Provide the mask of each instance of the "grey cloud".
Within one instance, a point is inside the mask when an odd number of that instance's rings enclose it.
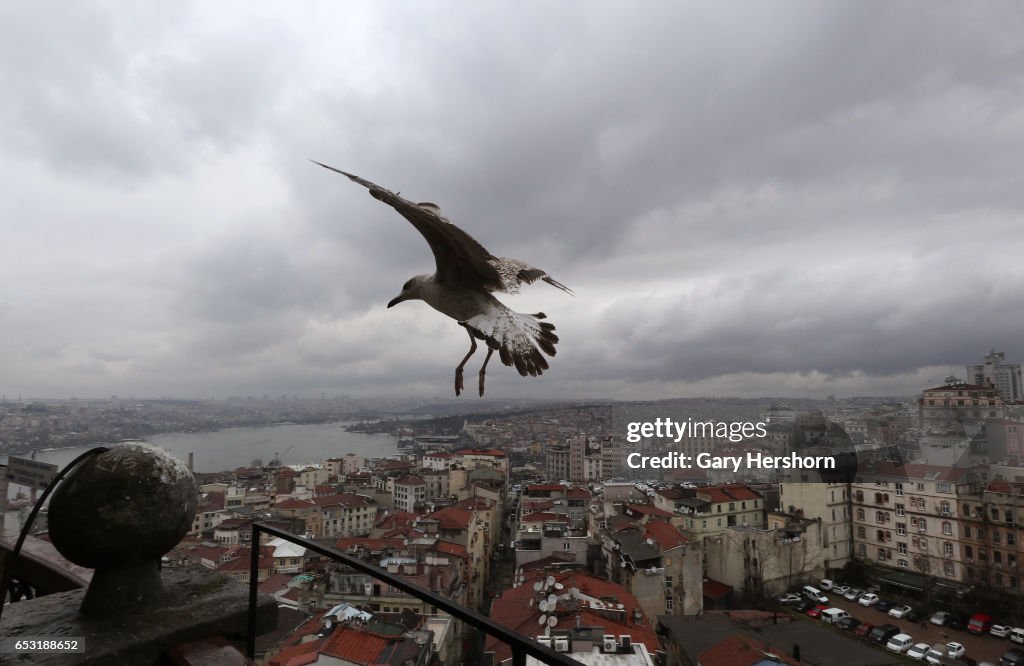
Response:
[[[0,173],[18,195],[0,206],[16,222],[17,246],[0,250],[0,274],[27,294],[0,312],[13,327],[0,335],[25,355],[1,364],[12,386],[57,387],[74,384],[83,393],[93,372],[98,393],[163,394],[165,387],[202,393],[450,391],[450,373],[465,349],[462,329],[423,306],[383,310],[408,276],[434,269],[428,247],[407,222],[352,183],[308,163],[308,157],[337,165],[418,200],[431,200],[497,255],[519,257],[546,269],[579,293],[574,301],[536,286],[508,302],[518,310],[546,310],[563,338],[549,374],[529,382],[496,367],[494,395],[626,395],[631,391],[763,391],[766,387],[917,390],[926,368],[962,365],[994,345],[1018,357],[1021,302],[1020,169],[1024,14],[1015,3],[789,3],[694,6],[658,2],[642,11],[616,3],[480,5],[309,7],[302,11],[207,5],[109,10],[88,5],[47,10],[47,48],[38,48],[38,5],[0,9],[0,83],[14,101],[0,109]],[[48,242],[60,251],[43,261]]]

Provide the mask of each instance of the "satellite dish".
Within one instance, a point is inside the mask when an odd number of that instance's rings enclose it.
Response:
[[[556,616],[550,616],[547,620],[547,625],[552,628],[556,626],[558,622],[558,620]]]
[[[543,587],[542,583],[538,581],[538,582],[535,583],[533,587],[534,591],[539,592],[542,588]]]
[[[540,615],[538,619],[538,624],[540,625],[544,625],[547,621],[547,616],[545,615]]]
[[[547,611],[547,605],[546,601],[541,600],[538,604],[538,607],[540,611],[545,612]]]
[[[564,589],[564,585],[561,583],[555,583],[555,585],[554,586],[556,590],[562,590]]]
[[[556,595],[552,594],[548,596],[547,601],[549,607],[554,607],[557,603],[558,599]]]
[[[551,587],[555,582],[555,578],[552,576],[548,576],[546,580],[546,583],[547,587]]]

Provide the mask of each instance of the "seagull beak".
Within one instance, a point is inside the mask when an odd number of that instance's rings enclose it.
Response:
[[[398,295],[387,304],[387,308],[390,308],[405,300],[406,300],[405,296],[403,291],[403,294]]]

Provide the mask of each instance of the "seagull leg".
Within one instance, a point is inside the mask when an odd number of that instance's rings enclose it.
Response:
[[[466,329],[471,341],[471,348],[458,366],[455,371],[455,390],[456,396],[460,395],[464,385],[463,382],[463,369],[468,360],[475,352],[477,348],[477,343],[472,334]]]
[[[482,397],[484,396],[485,374],[486,367],[491,357],[494,352],[494,348],[489,348],[484,362],[479,372],[479,396]]]

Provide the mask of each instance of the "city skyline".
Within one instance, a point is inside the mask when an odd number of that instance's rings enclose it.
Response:
[[[385,309],[409,275],[431,271],[432,257],[407,223],[357,189],[307,162],[317,158],[443,208],[446,215],[488,247],[550,269],[577,297],[531,289],[507,302],[520,312],[546,311],[563,341],[548,373],[525,381],[506,367],[489,374],[488,398],[645,399],[676,396],[911,396],[976,363],[993,347],[1018,364],[1024,313],[1020,169],[1024,15],[1015,4],[829,4],[792,2],[724,7],[656,5],[641,14],[615,3],[468,7],[453,2],[430,7],[194,5],[108,8],[84,5],[53,12],[35,3],[3,9],[0,76],[12,101],[0,114],[0,173],[12,194],[0,203],[7,238],[0,251],[1,392],[44,397],[291,395],[449,395],[452,368],[465,352],[462,333],[424,305]],[[44,12],[47,49],[35,48]]]

